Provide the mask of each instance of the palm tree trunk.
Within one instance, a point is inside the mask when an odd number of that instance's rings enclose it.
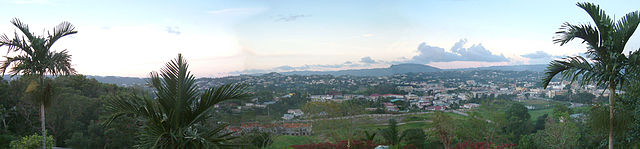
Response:
[[[40,111],[41,113],[41,120],[42,138],[42,148],[45,149],[46,149],[46,136],[45,113],[45,98],[43,94],[41,97],[42,98],[41,101]],[[40,75],[41,89],[44,90],[44,75]]]
[[[614,138],[613,137],[614,119],[614,112],[615,94],[615,85],[610,85],[609,89],[610,91],[609,97],[610,103],[609,101],[610,106],[609,125],[610,129],[609,130],[609,149],[613,149],[613,142]]]
[[[45,149],[46,147],[46,137],[45,120],[45,112],[44,101],[41,101],[40,111],[41,113],[41,121],[42,137],[43,135],[42,142],[42,148]]]

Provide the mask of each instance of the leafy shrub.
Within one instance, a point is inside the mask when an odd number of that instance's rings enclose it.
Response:
[[[515,144],[495,144],[491,142],[472,142],[464,141],[466,142],[459,143],[455,145],[454,149],[509,149],[516,148],[517,145]]]
[[[298,149],[369,149],[374,148],[381,144],[376,144],[371,141],[350,140],[349,141],[343,140],[344,141],[339,141],[336,143],[327,143],[329,142],[321,143],[314,143],[302,145],[294,145],[290,146],[291,148]]]
[[[42,148],[42,136],[41,136],[37,134],[33,134],[35,135],[25,136],[21,138],[22,139],[12,141],[10,144],[10,148],[17,149],[29,149]],[[54,143],[53,136],[50,135],[46,137],[46,148],[50,149],[53,148]]]

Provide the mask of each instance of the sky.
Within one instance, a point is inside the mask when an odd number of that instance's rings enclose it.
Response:
[[[28,25],[35,34],[43,34],[65,20],[74,25],[78,33],[60,40],[54,45],[53,50],[68,50],[73,57],[72,65],[79,73],[88,75],[146,77],[152,71],[157,71],[180,53],[189,61],[191,72],[198,77],[220,77],[237,74],[310,70],[337,70],[387,67],[394,64],[405,63],[425,64],[445,69],[505,65],[547,64],[551,60],[584,53],[587,47],[578,40],[563,46],[552,43],[555,33],[564,22],[578,24],[592,22],[589,16],[574,4],[579,1],[564,0],[514,1],[468,0],[428,0],[422,1],[404,0],[390,1],[386,0],[312,1],[284,0],[204,0],[200,1],[122,0],[100,1],[72,0],[0,0],[0,32],[11,36],[16,29],[8,22],[13,18],[18,18]],[[609,0],[605,1],[591,1],[597,4],[616,20],[627,13],[640,10],[640,1],[626,0]],[[640,49],[640,36],[637,32],[626,46],[625,51]],[[7,51],[3,46],[0,51]]]

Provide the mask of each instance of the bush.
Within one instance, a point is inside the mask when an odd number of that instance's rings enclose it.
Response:
[[[42,148],[41,143],[42,145],[42,136],[41,136],[37,134],[33,134],[35,135],[25,136],[21,138],[22,139],[12,141],[10,144],[10,148],[17,149],[29,149]],[[53,138],[54,137],[50,135],[46,137],[46,148],[50,149],[53,148],[54,143]]]
[[[294,145],[290,146],[291,148],[298,149],[369,149],[374,148],[381,144],[376,144],[371,141],[350,140],[349,141],[343,140],[344,141],[339,141],[336,143],[327,143],[329,142],[321,143],[314,143],[302,145]]]
[[[10,147],[9,145],[11,141],[15,139],[14,136],[7,134],[0,134],[0,149],[8,148]]]
[[[425,148],[426,137],[425,133],[422,129],[416,128],[412,128],[414,129],[408,129],[403,132],[404,139],[407,144],[414,145],[418,148]]]

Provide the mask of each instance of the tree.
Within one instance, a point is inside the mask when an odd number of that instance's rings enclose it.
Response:
[[[534,127],[534,131],[537,131],[535,132],[545,129],[544,124],[545,126],[546,119],[548,118],[548,114],[544,114],[544,115],[537,117],[536,123],[535,123]]]
[[[582,103],[586,104],[590,104],[594,102],[592,101],[596,98],[595,95],[592,94],[587,92],[579,92],[572,97],[575,97],[571,100],[574,102]]]
[[[375,131],[370,131],[372,132],[365,130],[363,131],[364,135],[362,140],[365,141],[375,141],[375,138],[377,134]]]
[[[248,95],[245,91],[246,86],[237,84],[228,84],[208,89],[202,92],[199,92],[195,83],[195,78],[188,70],[188,65],[186,60],[179,54],[177,58],[166,64],[165,68],[161,70],[160,74],[152,71],[150,82],[155,91],[156,99],[152,99],[145,96],[141,97],[136,95],[124,96],[115,96],[107,99],[106,110],[114,112],[110,117],[105,124],[108,126],[115,119],[122,116],[132,114],[144,120],[144,124],[139,133],[139,146],[146,148],[219,148],[234,147],[235,145],[228,143],[233,138],[230,133],[222,133],[223,129],[228,125],[217,125],[213,128],[202,128],[203,122],[213,116],[214,109],[214,105],[226,100],[235,99],[243,99]]]
[[[19,149],[26,149],[45,148],[49,149],[53,148],[54,144],[53,138],[52,136],[48,136],[45,138],[46,142],[45,146],[41,146],[43,145],[38,142],[42,139],[42,136],[38,136],[37,134],[32,134],[34,135],[26,136],[22,137],[21,139],[15,140],[10,143],[10,148]]]
[[[531,124],[529,123],[530,117],[528,110],[524,105],[517,103],[513,103],[505,112],[507,123],[506,122],[505,132],[511,135],[511,141],[514,142],[518,142],[520,138],[519,137],[526,134],[530,132],[531,128]]]
[[[535,140],[536,144],[541,146],[543,148],[563,149],[570,148],[574,148],[579,145],[579,141],[578,141],[581,136],[579,130],[574,122],[567,120],[563,122],[557,122],[551,118],[547,118],[547,121],[545,125],[545,129],[537,132],[536,135],[538,140]]]
[[[75,71],[71,66],[71,56],[66,50],[58,51],[52,51],[51,48],[56,41],[63,37],[77,33],[74,26],[68,22],[64,22],[53,28],[53,32],[47,32],[47,35],[34,35],[29,29],[28,25],[22,23],[19,19],[15,18],[11,22],[14,26],[20,30],[23,36],[19,36],[16,31],[12,40],[5,34],[0,37],[0,47],[4,46],[8,46],[8,53],[15,53],[17,56],[6,56],[6,61],[4,61],[0,67],[3,77],[8,68],[14,76],[21,73],[23,75],[36,77],[39,81],[30,85],[38,88],[39,92],[33,92],[37,95],[32,98],[36,103],[40,103],[42,138],[42,146],[44,147],[46,142],[44,136],[46,136],[45,125],[45,109],[51,101],[53,92],[53,88],[51,84],[45,84],[45,75],[51,75],[55,76],[61,74],[66,75],[75,73]]]
[[[389,144],[394,145],[399,145],[403,137],[397,127],[397,123],[395,119],[390,119],[389,122],[388,128],[387,128],[380,130],[380,134]]]
[[[554,104],[552,113],[554,118],[558,119],[559,120],[568,119],[569,115],[573,114],[573,110],[569,108],[565,105],[563,104],[557,103],[555,104]]]
[[[594,82],[599,86],[606,86],[610,92],[609,99],[610,111],[609,130],[609,149],[613,148],[614,107],[616,98],[616,90],[624,84],[627,79],[629,74],[633,74],[633,67],[637,67],[640,63],[640,50],[630,52],[627,57],[622,53],[626,44],[635,31],[640,21],[640,13],[637,11],[629,13],[622,17],[619,21],[615,22],[597,5],[590,3],[577,3],[577,5],[588,13],[595,23],[595,27],[590,24],[583,24],[575,25],[567,22],[563,24],[560,31],[556,32],[559,36],[553,41],[561,46],[576,38],[581,39],[587,44],[587,56],[588,60],[581,56],[569,56],[561,60],[555,60],[551,62],[547,68],[543,82],[543,86],[546,88],[551,80],[556,74],[562,73],[563,79],[571,79],[572,82],[578,80],[583,85]]]
[[[445,149],[447,149],[451,148],[451,145],[454,138],[454,132],[456,128],[455,124],[450,116],[445,114],[445,113],[440,111],[436,111],[435,115],[436,115],[434,120],[433,121],[434,130],[436,131],[436,136],[437,134],[438,138],[443,145]]]
[[[404,136],[404,141],[409,145],[413,144],[414,145],[418,148],[421,149],[425,147],[426,136],[424,131],[422,129],[416,128],[411,128],[413,129],[408,129],[404,131],[403,130],[402,136]]]

